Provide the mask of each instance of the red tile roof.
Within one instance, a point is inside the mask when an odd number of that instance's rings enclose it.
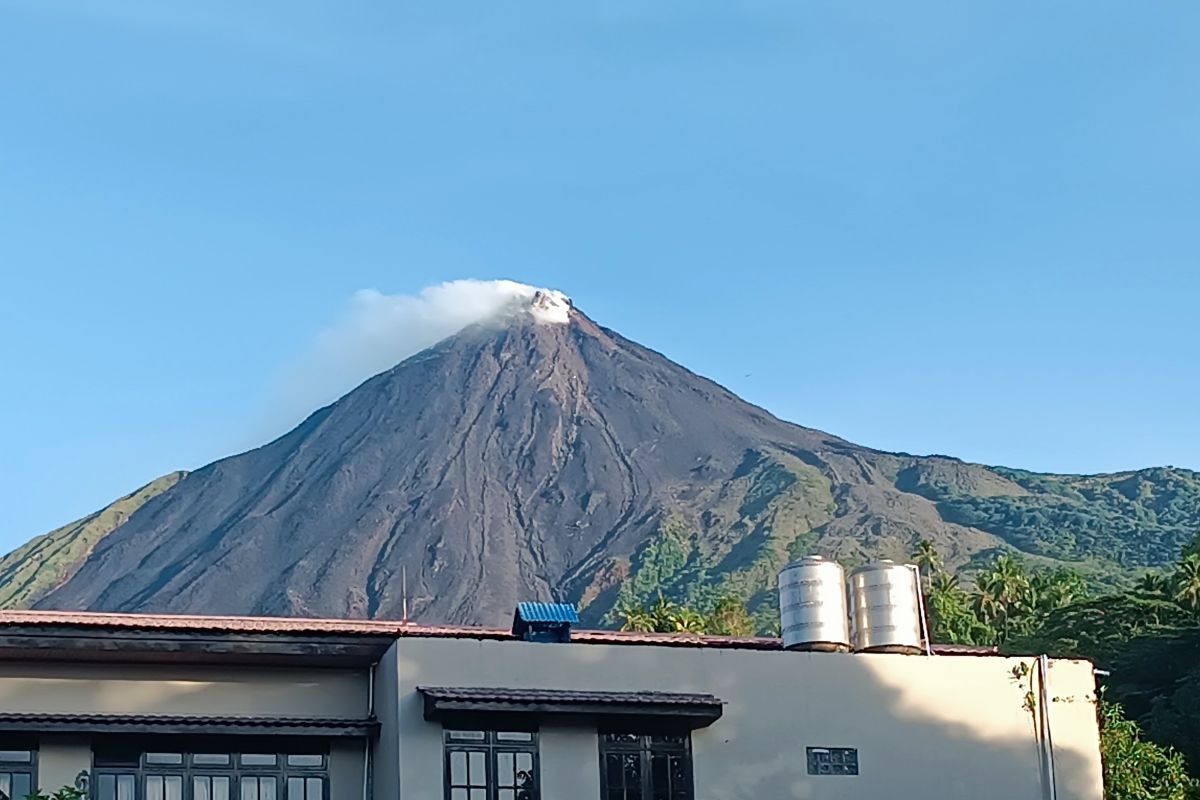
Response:
[[[256,633],[270,635],[322,635],[485,639],[492,640],[510,640],[514,638],[510,630],[467,626],[428,625],[396,621],[266,617],[174,615],[57,611],[0,610],[0,627],[71,627],[118,630],[230,633]],[[763,650],[780,650],[783,646],[778,638],[750,638],[688,634],[650,633],[600,630],[572,630],[571,641],[580,643],[645,645]],[[997,653],[996,648],[955,645],[934,645],[934,653],[952,655],[987,655]]]
[[[397,623],[374,621],[260,617],[177,615],[60,611],[0,610],[0,626],[16,626],[20,627],[53,626],[141,630],[285,634],[332,634],[396,636]]]

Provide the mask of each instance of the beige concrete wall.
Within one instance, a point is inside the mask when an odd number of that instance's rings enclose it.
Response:
[[[38,759],[38,786],[48,794],[66,786],[74,786],[76,777],[82,771],[90,771],[92,767],[91,741],[87,736],[45,735],[40,737]]]
[[[366,750],[367,744],[365,740],[339,739],[330,742],[329,775],[330,800],[362,800]]]
[[[13,712],[66,712],[219,715],[261,715],[299,717],[364,717],[367,712],[367,670],[236,668],[194,668],[115,665],[28,664],[0,664],[0,708]]]
[[[374,745],[371,769],[372,797],[381,800],[393,800],[400,784],[400,763],[401,743],[398,736],[399,730],[398,708],[399,702],[398,643],[393,645],[375,667],[375,712],[380,724],[380,734]]]
[[[399,776],[403,800],[442,797],[442,739],[440,726],[424,721],[417,685],[711,692],[727,702],[723,718],[692,735],[696,797],[702,800],[800,799],[809,800],[849,800],[853,798],[1001,800],[1044,797],[1034,716],[1024,705],[1030,678],[1014,676],[1013,669],[1034,659],[822,654],[686,648],[543,644],[478,640],[404,639],[398,644]],[[1102,800],[1102,783],[1091,667],[1085,662],[1057,661],[1052,663],[1048,694],[1059,699],[1050,706],[1060,800]],[[542,800],[573,800],[599,797],[598,743],[593,729],[543,726],[541,738]],[[858,747],[862,773],[856,777],[807,776],[804,749],[809,746]],[[387,787],[376,782],[376,799],[388,796]]]
[[[595,728],[549,725],[543,725],[539,733],[539,756],[542,763],[541,775],[543,800],[551,798],[577,798],[581,800],[601,800],[597,734]]]

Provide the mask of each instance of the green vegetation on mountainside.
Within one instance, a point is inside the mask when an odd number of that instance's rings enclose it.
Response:
[[[1021,556],[1040,572],[1067,567],[1080,576],[1091,591],[1130,588],[1140,575],[1174,563],[1184,543],[1200,529],[1200,474],[1172,467],[1098,476],[1060,476],[981,466],[941,457],[914,459],[902,457],[888,477],[900,491],[931,499],[944,521],[992,534],[1002,540],[963,559],[961,550],[949,571],[966,580],[991,568],[998,555]],[[606,612],[610,623],[621,608],[649,606],[661,598],[707,613],[722,599],[735,598],[746,604],[760,632],[770,632],[777,623],[776,577],[780,568],[790,560],[813,552],[836,558],[846,567],[874,557],[904,558],[908,550],[893,552],[863,539],[857,551],[828,534],[829,522],[842,513],[829,477],[819,468],[786,453],[749,451],[731,480],[684,496],[679,509],[665,510],[659,530],[634,553],[621,575],[623,583],[591,610],[595,622]],[[940,531],[931,537],[943,552],[955,550],[952,532]],[[585,607],[598,596],[592,594],[584,600]]]
[[[945,521],[992,533],[1022,552],[1067,561],[1100,561],[1124,567],[1159,567],[1172,563],[1182,547],[1200,528],[1200,473],[1176,468],[1156,468],[1126,473],[1086,476],[1050,475],[996,467],[987,471],[1008,482],[1016,491],[988,493],[967,492],[946,482],[909,477],[910,486],[897,481],[898,487],[933,499]]]
[[[707,509],[694,526],[676,514],[667,515],[656,534],[648,539],[632,557],[628,578],[624,581],[608,619],[620,608],[649,605],[661,598],[680,601],[709,613],[732,597],[749,608],[759,629],[770,629],[775,623],[777,599],[773,588],[778,571],[790,560],[812,549],[818,537],[814,530],[831,518],[836,509],[828,479],[819,470],[788,454],[749,452],[732,480],[720,486],[711,497],[702,498]]]
[[[86,517],[35,538],[0,559],[0,608],[28,608],[47,592],[66,580],[90,553],[98,542],[118,527],[147,502],[174,486],[187,473],[179,470],[159,478]]]

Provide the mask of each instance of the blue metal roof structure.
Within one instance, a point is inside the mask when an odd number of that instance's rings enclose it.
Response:
[[[574,606],[570,604],[523,602],[518,604],[514,616],[512,631],[514,635],[526,641],[551,642],[566,642],[570,640],[571,625],[579,622],[578,614]]]
[[[578,612],[573,604],[529,602],[522,602],[517,605],[516,613],[521,620],[527,623],[537,622],[575,624],[579,622]]]

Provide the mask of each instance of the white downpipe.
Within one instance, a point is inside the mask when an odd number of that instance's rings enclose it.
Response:
[[[1052,735],[1051,730],[1049,708],[1049,693],[1047,689],[1049,661],[1047,654],[1043,654],[1038,657],[1038,678],[1039,690],[1038,705],[1045,770],[1047,778],[1047,800],[1057,800],[1056,775],[1056,770]]]

